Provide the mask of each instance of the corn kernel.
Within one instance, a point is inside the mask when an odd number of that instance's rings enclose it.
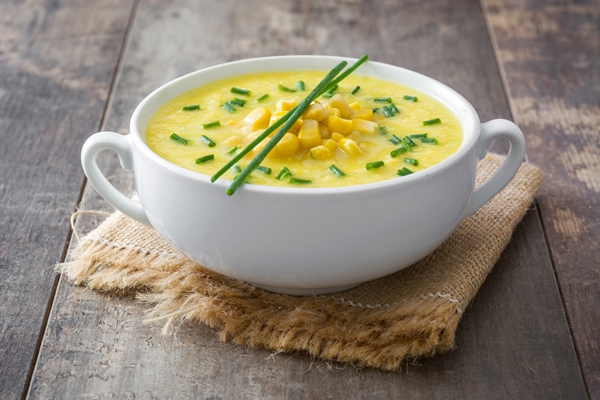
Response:
[[[352,120],[352,129],[357,131],[363,134],[371,135],[379,132],[379,128],[378,124],[372,121],[361,119],[356,118]]]
[[[314,159],[321,160],[325,160],[333,157],[333,153],[330,150],[330,149],[322,145],[318,145],[320,146],[313,147],[310,151],[310,157]]]
[[[306,119],[313,119],[318,121],[322,121],[325,117],[325,113],[323,107],[320,103],[313,103],[315,104],[311,104],[303,114],[303,118]]]
[[[338,141],[339,147],[347,154],[353,156],[357,156],[361,154],[361,151],[358,145],[354,140],[344,137]]]
[[[309,149],[316,146],[320,145],[322,139],[321,137],[319,124],[316,120],[306,119],[303,124],[299,131],[298,136],[300,143],[303,147]]]
[[[278,111],[274,113],[273,113],[270,119],[269,125],[272,125],[280,118],[288,112],[286,111]],[[302,125],[303,121],[300,117],[289,130],[289,132],[293,133],[297,133]]]
[[[278,156],[288,156],[294,154],[299,148],[300,142],[297,136],[293,134],[288,132],[283,137],[277,144],[275,147]]]
[[[295,107],[297,105],[297,101],[293,99],[289,100],[287,100],[281,99],[283,100],[279,100],[276,104],[276,110],[279,111],[288,111]]]
[[[271,116],[271,112],[267,108],[263,107],[260,107],[253,110],[248,114],[244,120],[252,129],[253,131],[257,129],[266,129],[269,125]]]
[[[321,136],[324,139],[330,138],[330,132],[327,125],[325,123],[321,123],[320,121],[319,125]]]
[[[224,141],[224,144],[228,146],[232,146],[239,145],[242,143],[241,137],[239,135],[235,135],[230,137]]]
[[[332,116],[340,117],[341,115],[341,113],[339,109],[335,108],[332,108],[326,107],[323,109],[324,117],[323,121],[325,121]]]
[[[369,109],[362,108],[354,110],[353,115],[353,119],[360,119],[372,121],[374,120],[374,114],[372,110],[373,109]]]
[[[356,101],[350,104],[349,103],[349,107],[353,110],[356,110],[361,108],[360,103],[359,105],[358,101]]]
[[[352,120],[339,118],[334,116],[330,116],[328,120],[328,127],[330,131],[338,132],[344,135],[350,134],[353,128],[353,124]]]
[[[345,119],[350,119],[352,116],[352,110],[344,98],[341,94],[335,94],[329,101],[330,108],[335,108],[340,109],[341,117]]]
[[[338,132],[333,132],[330,137],[333,140],[337,142],[345,136],[343,135]]]
[[[336,150],[338,146],[337,141],[330,139],[325,139],[322,141],[322,145],[329,149],[332,152]]]

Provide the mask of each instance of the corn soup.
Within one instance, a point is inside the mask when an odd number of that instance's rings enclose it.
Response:
[[[462,129],[457,117],[447,108],[435,99],[408,87],[371,77],[352,75],[344,79],[335,90],[325,93],[314,101],[256,170],[246,179],[246,183],[291,187],[336,187],[362,184],[400,177],[435,165],[457,151],[462,141]],[[153,151],[163,158],[181,167],[211,176],[267,128],[295,106],[316,86],[325,74],[321,71],[287,71],[243,75],[211,83],[188,92],[169,101],[151,118],[146,131],[146,142]],[[268,137],[223,175],[224,179],[233,179],[268,141]]]

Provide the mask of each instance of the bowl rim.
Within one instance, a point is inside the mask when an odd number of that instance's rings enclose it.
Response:
[[[435,176],[442,173],[448,168],[461,162],[478,142],[481,123],[478,115],[471,103],[455,90],[432,78],[415,71],[389,64],[369,60],[353,73],[360,75],[361,70],[367,63],[376,68],[393,69],[435,86],[447,96],[454,98],[460,104],[452,106],[434,94],[415,86],[415,89],[435,98],[454,113],[463,127],[463,141],[457,151],[441,162],[426,169],[407,176],[368,183],[337,187],[304,188],[246,184],[239,187],[237,191],[305,195],[343,194],[389,188],[393,186],[407,186],[428,176]],[[342,61],[348,61],[349,65],[358,59],[350,57],[315,55],[283,55],[243,59],[219,64],[188,73],[165,83],[146,96],[135,109],[130,120],[130,131],[127,136],[146,157],[170,171],[191,180],[210,184],[225,189],[231,184],[231,180],[221,178],[214,182],[210,182],[210,176],[183,168],[162,158],[148,147],[138,127],[141,116],[146,109],[152,106],[160,107],[178,95],[193,89],[199,85],[191,85],[184,90],[170,96],[156,105],[155,99],[166,92],[199,76],[223,73],[226,75],[213,79],[209,79],[205,83],[211,82],[229,77],[253,72],[243,68],[256,64],[265,64],[261,71],[300,70],[302,66],[290,68],[268,68],[278,62],[293,65],[303,62],[330,62],[332,66]],[[466,137],[465,120],[457,114],[456,108],[460,108],[467,116],[475,131]],[[387,79],[373,74],[362,74],[382,79]],[[402,83],[410,88],[410,84]],[[226,74],[231,71],[238,72]]]

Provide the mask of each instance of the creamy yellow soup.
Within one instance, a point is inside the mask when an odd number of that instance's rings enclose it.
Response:
[[[255,171],[247,178],[246,183],[291,187],[336,187],[362,184],[401,177],[435,165],[457,151],[462,141],[462,128],[456,116],[437,100],[411,88],[375,78],[351,74],[340,83],[336,90],[317,99]],[[168,102],[151,118],[146,131],[146,142],[151,149],[166,160],[187,169],[212,176],[271,124],[301,101],[321,81],[326,71],[292,71],[242,75],[211,83],[188,92]],[[267,138],[220,178],[232,180],[262,148],[269,138]]]

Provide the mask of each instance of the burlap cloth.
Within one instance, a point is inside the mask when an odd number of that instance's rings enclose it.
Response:
[[[67,262],[57,268],[75,284],[101,291],[134,291],[138,299],[148,304],[148,321],[165,320],[167,328],[178,318],[202,322],[216,329],[222,341],[230,340],[239,345],[289,352],[304,351],[315,357],[390,370],[399,368],[403,360],[438,354],[453,349],[456,330],[464,309],[473,298],[510,239],[514,228],[523,217],[541,184],[541,171],[525,162],[508,186],[476,213],[463,221],[449,239],[430,255],[407,269],[341,293],[312,297],[296,297],[267,292],[210,271],[187,259],[163,240],[154,231],[118,213],[112,214],[97,228],[82,238]],[[480,185],[493,174],[504,158],[491,154],[479,163],[477,181]]]

